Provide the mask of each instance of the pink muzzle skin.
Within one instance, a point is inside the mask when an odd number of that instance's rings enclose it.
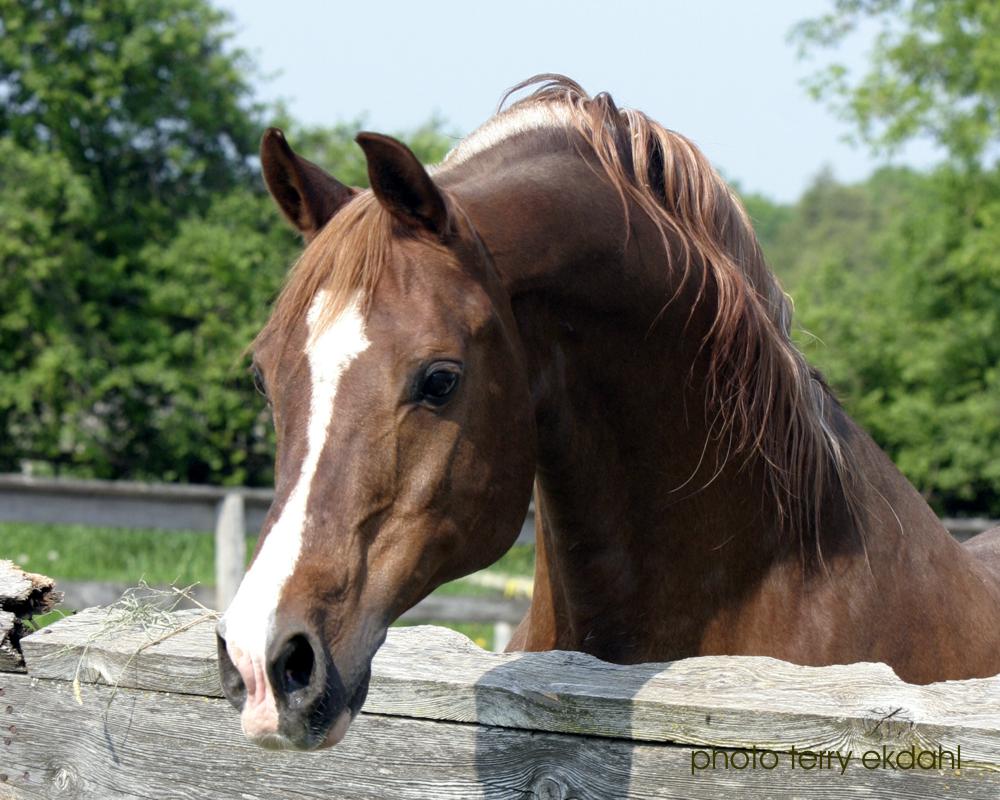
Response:
[[[260,661],[253,659],[251,655],[240,648],[227,642],[226,647],[229,656],[240,675],[246,688],[246,697],[241,716],[241,724],[244,734],[252,739],[258,739],[278,735],[279,717],[273,692],[265,672],[264,664]]]
[[[246,688],[246,697],[241,716],[241,726],[244,733],[248,738],[258,743],[280,747],[284,738],[279,732],[279,715],[273,691],[262,663],[240,648],[227,642],[226,648],[230,658],[239,672]],[[345,709],[340,713],[321,744],[315,749],[324,749],[340,743],[346,734],[352,722],[351,713]]]

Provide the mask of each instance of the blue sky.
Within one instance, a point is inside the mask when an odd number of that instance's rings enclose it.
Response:
[[[629,0],[534,3],[517,0],[488,3],[447,0],[420,2],[321,2],[314,0],[217,0],[235,17],[236,43],[250,51],[264,74],[257,88],[262,99],[284,98],[296,118],[307,123],[330,124],[364,115],[369,128],[389,132],[411,128],[438,112],[456,133],[466,134],[491,115],[504,89],[538,72],[562,72],[579,81],[590,93],[609,90],[620,105],[635,107],[694,140],[723,173],[746,189],[787,201],[794,199],[824,164],[843,180],[861,179],[882,162],[842,140],[851,129],[808,95],[801,82],[816,65],[799,60],[786,35],[795,22],[827,11],[831,0],[687,0]],[[835,55],[855,71],[863,70],[872,35],[863,32]],[[915,145],[895,160],[924,167],[936,159],[929,145]]]

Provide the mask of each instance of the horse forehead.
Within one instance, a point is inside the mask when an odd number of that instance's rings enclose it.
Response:
[[[394,274],[390,280],[381,281],[376,288],[370,310],[368,336],[376,346],[393,338],[404,337],[441,338],[465,337],[477,331],[496,314],[491,298],[480,280],[453,261],[439,261],[433,251],[424,252],[423,258],[418,250]]]

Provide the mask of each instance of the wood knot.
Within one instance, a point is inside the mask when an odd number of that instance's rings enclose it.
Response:
[[[535,784],[533,788],[534,796],[538,800],[564,800],[566,796],[566,788],[557,780],[551,777],[541,777]]]
[[[79,795],[80,791],[80,781],[78,776],[71,768],[63,767],[59,767],[55,769],[51,783],[55,796],[66,797],[74,797]]]

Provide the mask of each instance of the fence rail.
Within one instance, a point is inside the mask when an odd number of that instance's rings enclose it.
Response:
[[[271,489],[58,478],[41,478],[16,474],[0,474],[0,520],[9,521],[159,529],[170,531],[214,531],[223,501],[228,497],[242,497],[244,509],[243,527],[246,535],[258,535],[274,495]],[[518,540],[521,544],[534,542],[534,511],[530,508]]]
[[[264,752],[245,741],[235,713],[220,696],[211,618],[179,613],[165,630],[139,630],[104,610],[91,610],[23,639],[27,674],[0,674],[6,709],[0,797],[16,800],[55,797],[118,799],[137,797],[247,799],[276,797],[409,800],[447,798],[470,800],[685,798],[739,797],[743,800],[852,797],[990,800],[1000,796],[1000,677],[917,686],[902,683],[886,665],[872,664],[809,668],[760,657],[702,657],[665,664],[615,666],[578,653],[490,654],[451,631],[425,627],[393,630],[375,659],[368,701],[340,746],[315,754]],[[919,757],[923,766],[900,767],[907,752]]]
[[[249,536],[259,533],[273,496],[272,490],[249,488],[52,478],[0,474],[0,520],[11,521],[158,529],[169,531],[214,531],[221,502],[229,495],[239,495],[243,500],[245,510],[244,529]]]
[[[52,478],[0,474],[0,521],[90,525],[110,527],[158,529],[166,532],[181,531],[215,532],[215,586],[211,593],[196,588],[194,595],[202,604],[219,609],[229,606],[243,575],[247,551],[246,537],[259,534],[273,497],[273,491],[262,489]],[[503,649],[528,607],[524,598],[432,595],[402,616],[406,621],[492,624],[494,649]],[[112,604],[127,587],[121,584],[87,581],[60,582],[65,607],[78,608]],[[528,514],[518,541],[534,542],[533,508]],[[16,554],[0,552],[0,557],[11,557]]]

